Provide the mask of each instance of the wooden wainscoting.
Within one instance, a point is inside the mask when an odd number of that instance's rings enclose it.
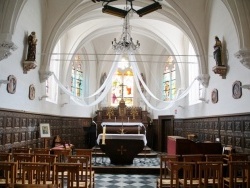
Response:
[[[246,114],[234,114],[222,116],[212,117],[193,118],[185,119],[174,119],[174,135],[179,136],[185,137],[187,138],[189,134],[193,134],[197,135],[198,139],[202,142],[206,141],[215,142],[218,137],[223,146],[227,146],[229,145],[233,147],[237,152],[244,153],[250,153],[250,114],[248,113]]]
[[[22,147],[39,148],[44,147],[44,139],[40,138],[39,131],[39,123],[49,123],[51,131],[51,140],[49,139],[48,145],[51,145],[52,139],[55,135],[60,135],[61,138],[67,142],[70,141],[71,144],[78,148],[82,148],[86,147],[86,133],[83,128],[91,125],[91,118],[67,117],[49,115],[30,113],[21,111],[17,111],[2,109],[0,109],[0,151],[10,151],[14,147]]]

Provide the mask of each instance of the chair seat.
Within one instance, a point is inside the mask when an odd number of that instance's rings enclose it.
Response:
[[[192,182],[193,187],[194,186],[198,186],[199,184],[199,180],[197,179],[193,179]],[[179,181],[183,186],[184,183],[184,179],[179,179]],[[186,180],[187,185],[189,186],[191,182],[191,180]]]
[[[0,181],[0,185],[1,185],[5,184],[6,180],[6,179],[1,178]],[[7,180],[10,181],[6,183],[11,183],[10,180],[11,179]]]
[[[31,184],[27,181],[29,180],[25,180],[25,181],[26,182],[22,183],[22,180],[17,180],[15,184],[25,184],[36,185],[44,185],[42,183],[40,184],[36,184],[38,183],[34,180],[33,179]],[[55,184],[51,181],[46,181],[45,185],[46,184],[50,185]],[[60,183],[59,184],[60,186]],[[59,187],[59,186],[58,185],[58,187]]]
[[[212,184],[213,183],[213,179],[208,179],[208,184]],[[216,178],[215,180],[215,184],[218,184],[219,182]],[[203,184],[205,182],[204,178],[201,180]]]
[[[162,178],[162,187],[170,187],[171,181],[171,179],[167,178],[163,179],[165,178]],[[160,180],[161,182],[160,178],[158,178],[157,183],[157,185],[160,185]],[[171,184],[176,185],[176,180],[173,180],[173,183]]]
[[[236,178],[232,180],[233,182],[242,183],[247,181],[247,178],[243,179],[244,178]],[[225,181],[229,182],[230,180],[230,178],[229,177],[225,177],[224,180]],[[243,182],[243,180],[244,180],[244,181]]]
[[[79,181],[79,188],[89,188],[90,186],[90,182],[88,179],[87,186],[84,186],[87,184],[84,182]],[[73,186],[72,188],[77,187],[76,181],[75,183],[74,181]]]

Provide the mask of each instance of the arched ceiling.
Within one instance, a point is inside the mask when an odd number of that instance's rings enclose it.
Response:
[[[162,63],[168,55],[174,55],[177,61],[182,62],[186,61],[184,56],[186,53],[187,39],[191,42],[197,54],[201,54],[199,61],[200,64],[205,63],[204,55],[204,49],[199,35],[197,30],[186,13],[185,12],[183,7],[179,7],[177,3],[168,0],[159,1],[163,8],[141,17],[134,13],[130,20],[131,30],[131,35],[134,41],[138,40],[141,44],[139,51],[141,60],[147,62],[154,60]],[[100,57],[98,54],[114,54],[111,43],[115,38],[119,39],[122,33],[122,30],[124,19],[119,17],[103,13],[102,10],[103,7],[101,2],[97,3],[90,1],[75,1],[77,2],[67,4],[62,12],[61,16],[56,22],[47,44],[47,51],[51,51],[59,39],[65,39],[67,44],[63,49],[65,53],[70,55],[63,58],[71,59],[71,53],[72,54],[82,51],[82,48],[88,49],[90,48],[97,54],[96,58],[98,62],[104,61],[105,56]],[[133,9],[139,9],[153,3],[153,0],[133,0]],[[125,0],[119,0],[111,3],[115,6],[121,9],[125,7]],[[197,4],[205,7],[207,0],[203,0]],[[202,72],[206,72],[206,64],[205,66],[201,66]],[[48,6],[50,6],[51,1],[48,1]]]
[[[102,53],[112,53],[111,44],[114,38],[119,39],[122,33],[124,19],[119,17],[103,13],[102,12],[103,7],[101,2],[97,3],[90,2],[84,3],[75,8],[63,22],[68,26],[64,28],[64,32],[60,36],[66,35],[71,41],[70,49],[67,49],[68,52],[74,53],[82,47],[92,44],[97,54]],[[163,8],[148,14],[140,18],[135,12],[131,17],[130,21],[131,29],[131,35],[134,41],[139,40],[141,44],[140,51],[139,49],[140,54],[158,54],[164,51],[169,54],[181,55],[184,53],[182,47],[183,41],[183,37],[189,35],[189,30],[178,14],[169,5],[166,1],[160,1],[163,7]],[[146,0],[142,1],[133,1],[133,8],[137,10],[152,3],[152,0]],[[112,2],[112,6],[122,9],[125,7],[126,0]],[[168,13],[169,17],[166,17]]]

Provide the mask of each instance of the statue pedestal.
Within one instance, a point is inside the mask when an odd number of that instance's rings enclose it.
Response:
[[[213,69],[212,69],[215,74],[219,74],[219,75],[223,77],[221,78],[225,78],[226,76],[227,71],[227,67],[225,66],[214,66]]]
[[[37,65],[36,61],[26,61],[28,60],[24,61],[23,66],[23,73],[26,74],[27,74],[27,73],[30,69],[34,69],[38,66]]]

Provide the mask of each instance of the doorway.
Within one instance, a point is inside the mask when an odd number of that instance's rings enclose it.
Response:
[[[158,151],[163,152],[167,152],[167,138],[168,136],[172,136],[174,134],[174,130],[173,126],[174,116],[170,115],[172,116],[158,116]]]

